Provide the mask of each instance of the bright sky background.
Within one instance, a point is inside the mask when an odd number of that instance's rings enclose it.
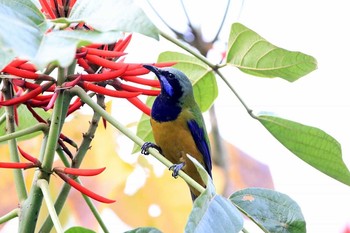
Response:
[[[231,83],[250,108],[257,113],[261,111],[272,112],[281,117],[319,128],[336,138],[341,143],[345,162],[350,166],[350,148],[349,144],[350,134],[349,120],[350,116],[350,99],[348,70],[349,62],[348,55],[350,51],[350,34],[346,31],[349,27],[350,18],[349,11],[350,3],[346,0],[326,1],[306,0],[245,0],[241,9],[242,0],[232,0],[229,18],[226,23],[222,39],[226,40],[231,23],[239,22],[250,28],[275,45],[293,51],[300,51],[313,56],[318,60],[318,69],[305,77],[293,83],[278,79],[266,79],[250,76],[233,67],[229,67],[224,70]],[[250,155],[269,166],[273,176],[276,190],[287,194],[300,205],[307,223],[308,232],[328,233],[342,232],[346,224],[350,222],[350,187],[330,178],[306,164],[286,149],[265,130],[260,123],[251,118],[237,100],[219,80],[220,87],[218,99],[216,103],[216,110],[222,135],[229,141]],[[193,15],[193,21],[202,25],[203,31],[209,34],[218,25],[226,0],[212,1],[183,1],[202,6],[189,11],[189,15]],[[171,25],[179,29],[183,29],[183,14],[178,11],[179,1],[158,1],[156,6]],[[165,41],[160,43],[150,42],[152,45],[134,55],[136,60],[143,62],[150,58],[156,59],[158,53],[167,50],[175,50],[169,47]]]

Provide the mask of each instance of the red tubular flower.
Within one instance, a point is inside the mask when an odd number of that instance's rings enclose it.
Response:
[[[105,59],[98,56],[94,55],[87,54],[86,57],[87,60],[97,65],[114,70],[122,69],[123,67],[127,66],[127,64],[120,62],[116,62],[108,60]]]
[[[62,149],[68,156],[72,161],[73,159],[73,155],[66,145],[65,145],[61,139],[60,140],[59,138],[58,143]]]
[[[14,162],[0,162],[0,168],[4,168],[21,169],[27,169],[35,167],[36,167],[38,166],[32,163],[30,163],[26,162],[28,163]]]
[[[26,159],[34,164],[38,167],[42,166],[41,165],[41,162],[36,158],[32,156],[24,151],[18,146],[17,147],[22,156]]]
[[[125,66],[118,70],[115,70],[101,73],[97,74],[91,74],[81,75],[82,80],[87,81],[98,82],[105,81],[111,79],[113,79],[119,77],[124,74],[128,66],[127,63]]]
[[[79,109],[84,103],[78,98],[73,102],[74,103],[70,105],[67,112],[67,116]]]
[[[77,62],[79,65],[80,66],[89,74],[91,74],[95,73],[94,71],[84,58],[79,58],[78,57]]]
[[[0,102],[0,106],[7,106],[14,105],[26,102],[26,101],[31,99],[48,89],[49,87],[53,85],[53,83],[51,82],[44,84],[29,92],[16,98],[11,99],[3,101]]]
[[[19,65],[18,68],[32,72],[36,72],[37,70],[33,64],[27,63],[26,63]]]
[[[126,48],[130,42],[132,37],[132,34],[129,34],[128,36],[121,40],[118,40],[117,44],[116,42],[114,48],[113,47],[113,51],[118,51],[123,52]]]
[[[158,80],[153,80],[149,79],[141,78],[137,76],[129,76],[125,75],[124,77],[124,74],[121,78],[127,81],[133,82],[136,83],[153,87],[157,87],[160,88],[160,84]]]
[[[150,115],[151,111],[151,109],[144,103],[138,98],[136,97],[132,98],[128,98],[127,100],[142,111],[144,113],[148,115]]]
[[[2,71],[16,76],[29,79],[42,80],[52,81],[55,80],[51,77],[47,75],[43,74],[39,74],[26,70],[25,70],[10,66],[6,66]]]
[[[101,173],[106,169],[105,167],[96,169],[90,169],[72,168],[66,168],[68,167],[61,168],[57,167],[53,169],[55,172],[59,172],[71,175],[80,176],[95,176]]]
[[[19,124],[18,112],[17,105],[14,105],[14,120],[17,127]]]
[[[102,49],[90,48],[83,47],[80,49],[82,52],[86,52],[87,54],[96,55],[103,57],[114,57],[112,58],[119,57],[125,55],[126,55],[126,53],[117,51],[101,50]]]
[[[74,180],[63,173],[59,171],[55,171],[56,174],[67,183],[82,193],[100,202],[107,203],[112,203],[116,201],[114,200],[112,200],[99,195],[88,189],[83,186]]]
[[[122,89],[126,91],[133,92],[139,92],[143,94],[144,95],[155,96],[159,95],[160,91],[160,90],[145,89],[132,86],[125,84],[121,83],[119,84]]]
[[[122,98],[130,98],[135,97],[141,94],[140,92],[133,92],[121,91],[111,90],[94,84],[87,82],[83,82],[82,85],[83,88],[87,90],[89,90],[95,92],[99,94],[105,95],[113,97]]]
[[[33,83],[24,81],[25,80],[17,79],[13,79],[12,82],[14,85],[24,88],[30,89],[32,90],[37,88],[41,86],[38,84]],[[54,92],[56,88],[56,85],[54,84],[52,84],[49,88],[44,91]]]
[[[48,14],[51,19],[55,19],[56,18],[55,14],[46,0],[39,0],[40,3],[43,8],[43,11],[47,13],[48,13]]]

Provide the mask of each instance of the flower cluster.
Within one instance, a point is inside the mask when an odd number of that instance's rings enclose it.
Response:
[[[53,108],[59,91],[63,89],[68,89],[78,85],[91,95],[97,94],[111,97],[124,98],[145,113],[150,115],[150,109],[139,98],[140,95],[145,95],[154,96],[159,94],[159,81],[145,78],[141,76],[149,73],[149,70],[145,69],[142,64],[128,63],[125,62],[125,51],[132,37],[132,33],[112,44],[92,44],[87,46],[81,47],[76,50],[76,63],[81,67],[83,71],[79,73],[67,75],[64,83],[60,85],[57,84],[57,80],[50,75],[55,66],[49,65],[44,72],[40,72],[31,61],[22,59],[15,59],[0,71],[1,76],[6,78],[12,93],[12,98],[7,99],[0,93],[0,107],[5,106],[13,106],[15,111],[15,121],[18,125],[16,110],[17,105],[23,104],[32,114],[37,121],[43,123],[49,124],[37,114],[34,108],[41,108],[47,111]],[[103,171],[103,169],[92,169],[54,168],[52,172],[56,173],[60,177],[66,182],[83,193],[99,201],[109,203],[113,201],[105,198],[104,198],[83,187],[68,175],[96,175]],[[68,16],[71,9],[75,2],[74,0],[39,0],[42,10],[47,17],[51,19]],[[35,167],[40,169],[42,165],[40,161],[18,148],[23,157],[31,162],[21,163],[8,163],[0,162],[0,168],[26,169]],[[64,141],[76,147],[78,145],[61,133],[58,143],[65,152],[72,158],[72,155],[65,145]],[[67,115],[71,114],[80,108],[84,103],[77,97],[69,104]],[[82,24],[76,24],[64,30],[94,30],[87,25]],[[175,63],[159,63],[154,65],[160,67],[173,65]]]

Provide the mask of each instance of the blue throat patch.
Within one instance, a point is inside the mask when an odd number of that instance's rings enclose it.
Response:
[[[181,107],[175,102],[171,101],[168,97],[161,94],[156,98],[156,99],[153,105],[151,114],[152,118],[158,122],[166,122],[171,121],[176,119],[181,112]]]

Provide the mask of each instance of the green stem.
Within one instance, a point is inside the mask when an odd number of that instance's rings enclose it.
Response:
[[[72,167],[78,168],[83,160],[87,152],[90,147],[92,139],[96,131],[100,117],[100,113],[94,112],[89,128],[87,132],[83,134],[83,140],[72,162]],[[55,203],[55,209],[58,215],[60,213],[66,200],[71,189],[71,186],[65,183],[60,191]],[[90,198],[83,196],[91,210],[104,232],[108,232],[107,228],[93,203]],[[48,216],[45,221],[40,230],[40,232],[47,232],[51,231],[53,224],[50,218]],[[57,149],[57,152],[65,166],[69,167],[70,165],[65,155],[61,149]],[[102,96],[98,96],[97,101],[100,106],[104,102]]]
[[[140,146],[144,145],[144,141],[131,131],[115,119],[110,115],[100,106],[91,99],[81,87],[75,86],[70,91],[74,93],[80,97],[83,102],[90,106],[93,110],[97,112],[106,120],[112,125],[125,135],[135,143]],[[200,192],[204,192],[204,188],[184,172],[180,170],[179,175],[182,179],[184,179],[187,183]],[[149,153],[166,166],[170,168],[173,164],[157,151],[156,149],[150,148]]]
[[[253,113],[253,112],[243,100],[236,91],[233,87],[228,81],[225,77],[220,71],[221,70],[215,70],[215,71],[219,76],[225,83],[228,87],[234,94],[240,102],[244,107],[250,116],[255,119],[257,118]]]
[[[42,167],[35,175],[29,197],[23,204],[21,207],[21,211],[19,227],[19,232],[34,232],[36,225],[38,216],[42,203],[43,195],[40,189],[36,184],[38,180],[43,179],[49,181],[52,169],[53,162],[58,140],[60,134],[62,122],[62,118],[66,117],[65,113],[70,105],[63,104],[67,97],[65,94],[66,90],[60,89],[58,92],[58,96],[55,103],[52,115],[50,121],[50,126],[48,134],[44,139],[40,160],[42,161]],[[58,80],[57,82],[61,85],[64,81],[66,72],[64,68],[59,68],[58,73]]]
[[[58,233],[63,233],[63,229],[60,223],[51,198],[49,193],[49,189],[47,180],[43,179],[41,179],[37,181],[37,184],[41,190],[43,194],[49,213],[54,224],[55,228]]]
[[[48,135],[48,141],[46,146],[42,163],[42,170],[47,172],[47,174],[51,172],[54,159],[54,157],[56,149],[61,127],[60,125],[62,116],[61,113],[62,113],[63,103],[62,105],[64,94],[62,90],[59,90],[58,96],[54,106],[54,109],[51,118],[50,127]]]
[[[35,132],[42,131],[44,132],[48,130],[48,125],[44,123],[39,123],[36,125],[28,128],[22,129],[24,130],[19,130],[12,133],[10,133],[0,137],[0,142],[1,142],[14,139],[19,137],[27,135]]]
[[[22,203],[28,196],[27,194],[26,187],[24,179],[23,170],[19,169],[14,169],[13,171],[16,190],[17,195],[19,200],[19,203]],[[15,133],[16,129],[15,125],[15,121],[14,106],[7,106],[5,107],[6,119],[6,126],[7,134],[11,134]],[[13,138],[9,140],[8,139],[8,143],[10,155],[10,160],[13,162],[20,162],[19,156],[17,148],[17,142],[15,138]],[[8,80],[4,80],[3,93],[6,100],[11,98],[13,97],[12,92],[12,88],[10,83]]]
[[[216,70],[217,69],[217,65],[211,63],[208,59],[191,48],[187,46],[178,40],[169,35],[164,32],[160,30],[159,33],[160,35],[169,41],[183,49],[191,54],[206,64],[214,70]]]
[[[0,224],[2,224],[9,221],[10,220],[16,217],[18,217],[19,213],[19,209],[17,208],[13,210],[3,216],[0,217]]]
[[[89,197],[83,194],[82,195],[83,197],[90,209],[96,219],[103,231],[103,232],[108,233],[109,231],[103,220],[98,211],[96,207],[92,201]],[[81,183],[81,182],[79,178],[77,178],[76,180],[80,185]]]

